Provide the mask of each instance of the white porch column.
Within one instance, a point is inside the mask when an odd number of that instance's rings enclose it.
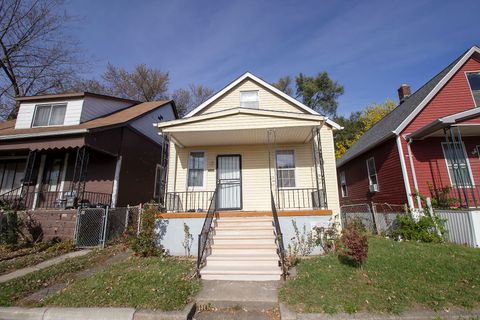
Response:
[[[116,164],[114,182],[113,180],[112,197],[111,207],[114,208],[116,207],[117,199],[118,195],[119,181],[120,169],[121,171],[122,156],[118,156]]]
[[[46,155],[44,153],[41,157],[38,175],[37,176],[37,184],[36,182],[34,197],[32,205],[32,210],[36,210],[35,209],[37,205],[38,198],[38,194],[42,185],[42,182],[45,164],[46,159]]]

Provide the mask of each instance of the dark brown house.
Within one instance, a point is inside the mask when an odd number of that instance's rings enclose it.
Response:
[[[84,92],[80,93],[24,97],[17,99],[19,110],[17,119],[0,123],[0,201],[15,203],[28,210],[65,208],[74,207],[80,204],[122,206],[141,203],[154,199],[161,190],[164,163],[162,154],[166,153],[163,140],[152,125],[160,120],[170,120],[178,118],[173,101],[140,102],[108,96]]]

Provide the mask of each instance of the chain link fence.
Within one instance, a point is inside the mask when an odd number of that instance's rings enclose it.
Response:
[[[395,231],[397,215],[401,215],[406,213],[406,208],[402,205],[397,205],[385,203],[361,203],[355,204],[344,205],[340,207],[341,215],[341,220],[343,228],[352,223],[358,223],[364,226],[366,230],[374,234],[384,234],[388,235]]]
[[[103,208],[78,208],[75,230],[75,242],[77,247],[104,247],[106,243],[115,239],[124,234],[130,228],[132,228],[132,232],[138,235],[141,229],[141,218],[143,211],[142,205],[132,206],[112,208],[107,207]]]

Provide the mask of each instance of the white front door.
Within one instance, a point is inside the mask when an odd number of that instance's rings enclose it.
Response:
[[[242,209],[241,160],[241,155],[221,155],[217,157],[217,180],[218,184],[217,207],[220,210],[237,210]]]

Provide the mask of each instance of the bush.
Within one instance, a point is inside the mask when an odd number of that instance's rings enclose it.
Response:
[[[426,215],[422,216],[416,221],[412,215],[410,213],[403,215],[397,215],[397,226],[393,233],[393,236],[398,239],[428,242],[443,242],[444,238],[442,236],[445,232],[445,220],[435,216],[431,217]]]
[[[0,236],[0,243],[10,245],[18,245],[21,232],[22,223],[18,216],[16,212],[7,208],[2,209],[5,216],[1,225]]]
[[[138,236],[134,237],[131,241],[131,247],[135,254],[144,257],[155,256],[159,256],[163,255],[163,251],[161,247],[157,243],[157,233],[155,232],[156,222],[156,217],[158,210],[152,205],[147,204],[141,216],[141,225],[142,229]]]
[[[444,208],[446,209],[458,206],[459,200],[456,198],[451,196],[452,192],[452,188],[450,186],[446,186],[439,188],[434,188],[432,184],[428,182],[428,187],[432,198],[431,203],[434,208]]]
[[[337,253],[339,257],[340,261],[357,267],[362,265],[367,259],[368,255],[368,239],[366,234],[360,230],[356,224],[349,224],[342,232],[339,242],[337,246]]]

